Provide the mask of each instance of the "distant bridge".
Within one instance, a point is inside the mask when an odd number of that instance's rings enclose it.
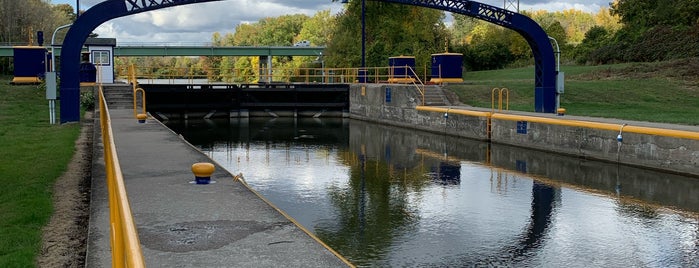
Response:
[[[244,46],[228,47],[196,46],[192,45],[188,46],[152,45],[144,45],[142,46],[117,46],[114,50],[114,56],[120,57],[153,56],[320,56],[326,47],[302,47],[280,46]],[[13,46],[0,46],[0,57],[13,57]],[[57,56],[61,56],[61,47],[54,47]]]

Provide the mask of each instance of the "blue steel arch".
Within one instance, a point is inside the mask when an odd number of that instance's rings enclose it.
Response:
[[[473,1],[461,0],[373,0],[375,1],[405,4],[426,7],[464,15],[493,23],[515,31],[525,38],[532,50],[535,62],[535,111],[545,113],[556,113],[556,66],[553,49],[547,34],[538,24],[529,17],[504,9]]]
[[[96,5],[89,9],[78,18],[69,30],[63,43],[61,52],[60,71],[61,84],[60,82],[60,117],[61,123],[70,122],[75,122],[80,120],[80,89],[79,74],[80,56],[83,44],[91,32],[104,22],[117,18],[168,7],[207,2],[220,1],[222,0],[107,0]]]
[[[503,9],[473,1],[459,0],[374,0],[381,2],[388,2],[433,8],[465,15],[483,20],[514,30],[524,37],[532,49],[535,60],[535,112],[554,113],[556,108],[555,103],[556,94],[555,90],[556,74],[553,50],[546,33],[538,24],[526,16]],[[61,64],[60,109],[61,123],[80,121],[80,96],[79,73],[80,55],[82,47],[89,34],[101,24],[112,19],[163,8],[191,4],[218,1],[222,0],[108,0],[95,5],[80,16],[69,30],[64,41],[61,53]]]

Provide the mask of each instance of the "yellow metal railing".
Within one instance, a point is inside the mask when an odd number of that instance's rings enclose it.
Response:
[[[491,98],[491,112],[495,112],[495,100],[496,92],[498,95],[498,111],[503,111],[503,93],[506,99],[505,102],[505,110],[508,111],[509,109],[509,90],[506,88],[494,88],[492,89]]]
[[[127,196],[123,177],[118,159],[112,132],[110,115],[101,85],[99,85],[99,96],[100,124],[102,136],[102,141],[104,145],[104,156],[108,190],[109,196],[110,220],[110,237],[112,253],[112,267],[145,267],[145,264],[139,239]]]
[[[139,87],[140,88],[136,88],[133,92],[133,109],[134,117],[137,118],[139,113],[138,112],[138,101],[137,103],[139,93],[141,93],[141,106],[142,110],[141,114],[146,114],[146,94],[145,90]]]
[[[117,77],[128,81],[133,85],[134,95],[134,115],[137,116],[136,108],[138,85],[138,80],[141,79],[152,83],[156,82],[170,84],[183,83],[218,83],[227,82],[254,83],[262,81],[270,82],[301,83],[358,83],[362,80],[366,83],[390,83],[413,84],[421,96],[421,105],[425,103],[425,78],[420,78],[415,69],[409,66],[399,67],[380,67],[362,68],[364,77],[360,77],[360,68],[276,68],[271,70],[263,68],[255,69],[246,68],[242,69],[209,69],[207,74],[195,68],[162,68],[155,70],[150,67],[138,67],[130,66],[117,68]],[[142,92],[143,113],[145,114],[145,92]],[[396,75],[395,69],[404,69],[403,74]]]
[[[141,93],[141,103],[142,113],[140,114],[146,115],[146,94],[145,90],[140,87],[138,81],[137,74],[137,70],[134,64],[130,64],[127,69],[128,74],[127,75],[127,79],[130,84],[132,84],[133,104],[133,109],[134,117],[138,119],[138,94]]]
[[[425,105],[425,85],[424,83],[415,72],[413,68],[406,66],[406,74],[408,74],[408,70],[413,75],[415,79],[411,79],[412,83],[417,89],[419,93],[421,96],[421,105]]]
[[[263,68],[255,69],[246,68],[242,69],[209,69],[207,74],[195,68],[162,68],[155,70],[150,67],[138,67],[130,66],[117,68],[117,77],[125,79],[133,85],[134,95],[134,116],[137,116],[137,93],[142,92],[143,113],[145,114],[145,92],[138,87],[138,78],[151,83],[155,82],[168,84],[183,83],[214,83],[229,82],[252,83],[263,81],[272,82],[299,83],[358,83],[362,81],[366,83],[390,83],[413,84],[421,96],[421,105],[425,104],[425,83],[426,75],[423,79],[418,75],[415,69],[409,66],[393,67],[380,67],[362,68],[364,77],[360,77],[360,68],[283,68],[267,69]],[[402,74],[396,75],[396,69],[403,69]]]
[[[294,83],[358,83],[360,79],[360,68],[231,68],[227,69],[221,68],[213,68],[205,70],[198,68],[191,68],[161,67],[157,68],[141,66],[137,67],[131,66],[126,67],[122,66],[116,69],[117,79],[128,80],[136,87],[139,80],[151,83],[155,82],[168,84],[183,83],[246,83],[271,82]],[[371,67],[361,69],[366,70],[365,81],[369,83],[411,83],[410,78],[415,78],[421,81],[426,81],[426,77],[420,77],[415,69],[410,67],[404,75],[394,75],[393,69],[405,67]]]
[[[128,72],[126,78],[127,76],[127,81],[131,84],[134,91],[138,88],[138,82],[136,74],[136,68],[134,64],[132,64],[128,66],[127,71]],[[122,76],[123,78],[123,75],[121,75],[121,72],[118,72],[119,75],[117,76]]]

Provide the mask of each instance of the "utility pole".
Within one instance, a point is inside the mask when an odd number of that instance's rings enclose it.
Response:
[[[364,68],[366,67],[366,20],[365,16],[366,10],[366,0],[362,0],[361,7],[361,13],[362,35],[361,39],[362,37],[361,67]]]

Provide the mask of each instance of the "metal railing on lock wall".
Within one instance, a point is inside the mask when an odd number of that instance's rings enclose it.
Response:
[[[497,110],[501,112],[503,111],[503,96],[505,99],[504,103],[505,107],[505,111],[509,111],[509,89],[505,88],[493,88],[491,94],[491,112],[495,112],[495,103],[496,93],[498,97],[498,106]]]
[[[145,90],[140,87],[138,81],[136,72],[137,72],[135,65],[131,64],[128,68],[128,72],[127,81],[132,84],[133,104],[133,110],[134,118],[138,118],[139,113],[138,112],[138,97],[140,92],[141,100],[141,113],[144,117],[146,113],[146,94]]]
[[[178,68],[174,67],[168,68],[156,68],[145,66],[136,67],[132,65],[126,67],[117,67],[117,79],[125,79],[134,85],[134,92],[138,87],[139,80],[148,83],[171,84],[179,84],[183,83],[196,84],[237,83],[243,84],[254,83],[317,83],[330,84],[339,83],[343,84],[350,83],[378,83],[413,84],[422,97],[422,101],[424,105],[425,83],[427,77],[427,67],[423,68],[424,73],[422,78],[414,68],[407,66],[355,68],[275,68],[271,69],[263,68],[212,68],[204,70],[200,68]],[[403,69],[401,74],[396,74],[396,69]]]
[[[145,267],[145,263],[137,231],[132,214],[126,192],[124,181],[117,154],[112,132],[110,115],[104,95],[102,86],[99,84],[99,98],[100,124],[104,149],[104,157],[109,197],[110,219],[110,240],[112,252],[112,267]]]
[[[341,68],[275,68],[271,69],[261,68],[250,69],[246,68],[217,69],[213,68],[204,71],[197,68],[179,68],[173,67],[157,68],[131,65],[117,67],[116,72],[117,79],[125,80],[135,86],[140,82],[167,84],[184,83],[202,83],[206,84],[227,83],[238,83],[242,84],[251,83],[324,83],[328,84],[343,83],[357,83],[361,82],[372,83],[411,83],[410,78],[425,83],[427,76],[426,70],[422,75],[414,68],[408,66],[394,67]],[[395,69],[406,69],[403,74],[395,75]]]

